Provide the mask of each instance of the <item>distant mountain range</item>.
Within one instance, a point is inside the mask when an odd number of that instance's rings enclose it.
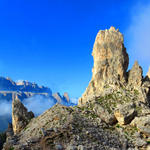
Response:
[[[12,97],[14,93],[18,95],[19,99],[22,100],[26,98],[28,98],[36,95],[40,95],[52,98],[56,100],[56,102],[61,103],[69,103],[70,101],[69,95],[66,91],[62,97],[59,92],[52,94],[52,90],[50,88],[42,86],[39,86],[35,83],[30,82],[26,81],[23,81],[15,82],[9,78],[1,77],[0,78],[0,100],[12,100]]]
[[[0,77],[0,90],[9,91],[18,91],[25,92],[40,93],[47,93],[51,94],[52,92],[50,88],[42,86],[38,86],[36,83],[32,83],[27,81],[23,81],[15,82],[9,78]]]
[[[50,101],[54,104],[59,103],[68,106],[74,105],[75,104],[71,103],[69,96],[67,92],[66,91],[62,97],[59,92],[55,93],[52,93],[52,91],[50,88],[43,86],[39,86],[35,83],[30,82],[26,81],[21,81],[15,82],[9,78],[1,77],[0,78],[0,105],[5,103],[4,107],[9,104],[10,105],[11,105],[12,99],[13,99],[13,95],[17,95],[20,100],[23,101],[26,99],[36,96],[35,100],[33,97],[33,99],[35,102],[38,97],[37,96],[43,97],[42,98]],[[0,131],[1,131],[7,128],[8,121],[11,121],[11,115],[10,113],[5,115],[0,110],[0,123],[1,121],[0,127]],[[5,111],[7,111],[11,106],[7,107],[6,107]],[[46,106],[50,108],[52,106]],[[42,107],[41,105],[40,107]]]

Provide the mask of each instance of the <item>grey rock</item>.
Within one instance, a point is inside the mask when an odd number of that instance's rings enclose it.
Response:
[[[70,146],[72,145],[68,146],[67,146],[66,150],[78,150],[76,146]]]
[[[83,145],[79,145],[78,148],[78,150],[86,150],[86,149]]]
[[[132,126],[136,126],[140,132],[144,134],[149,137],[150,137],[150,115],[146,115],[148,116],[135,117],[135,118],[131,123]]]
[[[135,146],[141,147],[147,145],[147,142],[140,138],[137,138],[135,142]]]
[[[93,110],[100,118],[102,120],[111,125],[117,122],[115,115],[113,113],[111,114],[105,109],[102,107],[100,106],[102,105],[96,104],[93,109]]]
[[[45,128],[41,128],[42,135],[45,136],[46,136],[46,131],[43,129]]]
[[[55,146],[56,148],[56,150],[63,150],[63,146],[59,144]]]
[[[137,61],[136,60],[132,68],[129,72],[128,80],[128,84],[129,86],[133,86],[133,88],[137,89],[138,86],[139,88],[142,84],[143,75],[143,71],[141,65],[140,67]]]
[[[135,105],[134,103],[130,103],[123,105],[119,105],[117,109],[118,110],[115,110],[114,114],[116,118],[119,123],[119,124],[124,125],[129,124],[134,118],[136,114]]]

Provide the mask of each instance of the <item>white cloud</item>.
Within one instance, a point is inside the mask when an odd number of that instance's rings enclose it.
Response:
[[[12,111],[12,103],[10,101],[2,100],[0,102],[0,116],[10,116]]]
[[[41,114],[45,111],[50,108],[54,105],[56,104],[56,100],[52,99],[54,98],[49,98],[39,95],[38,95],[31,97],[23,100],[23,102],[22,102],[28,110],[28,111],[32,111],[36,116]],[[10,101],[5,100],[1,100],[0,103],[0,116],[10,116],[11,118],[12,112],[12,102]],[[77,104],[78,100],[77,98],[71,98],[70,102],[72,102],[70,103],[64,103],[62,102],[63,105],[70,106],[71,104],[72,103],[76,104]]]
[[[22,102],[24,105],[28,110],[28,111],[32,111],[35,115],[36,116],[40,115],[41,114],[45,111],[50,108],[54,105],[56,104],[56,100],[52,98],[48,98],[40,95],[38,95],[31,97],[23,100],[23,102]],[[0,102],[0,123],[1,121],[0,127],[0,131],[6,129],[9,121],[10,122],[11,122],[12,110],[12,101],[2,100]],[[79,99],[76,98],[75,98],[71,99],[71,101],[72,103],[68,103],[64,102],[62,102],[62,104],[67,106],[74,105],[72,104],[73,102],[75,104],[77,104],[77,100]]]
[[[32,111],[36,116],[41,114],[45,111],[53,106],[56,102],[55,100],[51,98],[47,98],[43,96],[37,95],[32,97],[31,97],[24,100],[23,99],[23,104],[27,107],[28,111]]]
[[[130,57],[131,62],[132,66],[134,62],[136,60],[140,61],[139,62],[141,66],[144,67],[145,71],[148,71],[148,68],[150,64],[150,3],[148,4],[138,4],[132,9],[131,16],[131,22],[125,34],[125,38],[126,42]]]
[[[71,103],[78,104],[78,98],[72,98],[70,99]]]

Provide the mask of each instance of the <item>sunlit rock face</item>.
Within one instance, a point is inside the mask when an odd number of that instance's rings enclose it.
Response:
[[[14,94],[14,98],[12,104],[12,122],[14,134],[16,134],[20,132],[21,130],[25,128],[25,127],[34,116],[33,112],[29,111],[31,112],[28,112],[27,108],[23,105],[17,96],[17,95],[15,96]]]
[[[147,73],[147,76],[150,80],[150,66],[149,69]]]
[[[92,54],[94,59],[94,66],[92,70],[93,74],[92,73],[92,78],[85,92],[82,97],[79,101],[79,105],[81,105],[86,102],[87,97],[90,97],[90,95],[94,95],[96,96],[100,95],[103,91],[104,87],[108,84],[112,84],[116,85],[118,81],[123,83],[126,82],[126,71],[128,67],[129,62],[129,58],[125,48],[124,45],[123,35],[117,30],[113,27],[112,27],[108,30],[100,30],[97,35],[96,38],[94,45]]]
[[[129,72],[128,83],[129,86],[133,86],[135,89],[141,86],[142,84],[143,74],[142,76],[143,72],[141,65],[140,67],[137,61],[136,60],[132,68]]]
[[[67,92],[65,92],[63,96],[63,100],[64,98],[68,103],[70,100],[69,96]]]

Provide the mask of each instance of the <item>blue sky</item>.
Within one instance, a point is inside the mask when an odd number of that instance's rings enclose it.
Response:
[[[7,76],[15,80],[26,80],[33,81],[41,85],[45,85],[51,88],[54,92],[58,91],[61,93],[67,91],[71,97],[77,97],[81,96],[90,81],[92,74],[93,59],[91,55],[94,42],[97,32],[101,29],[106,29],[113,25],[114,26],[124,33],[125,39],[125,45],[130,57],[130,68],[136,59],[138,59],[140,64],[144,69],[144,75],[147,71],[150,63],[149,45],[150,41],[150,3],[145,0],[110,0],[106,1],[98,0],[34,0],[1,0],[0,3],[0,76]]]

